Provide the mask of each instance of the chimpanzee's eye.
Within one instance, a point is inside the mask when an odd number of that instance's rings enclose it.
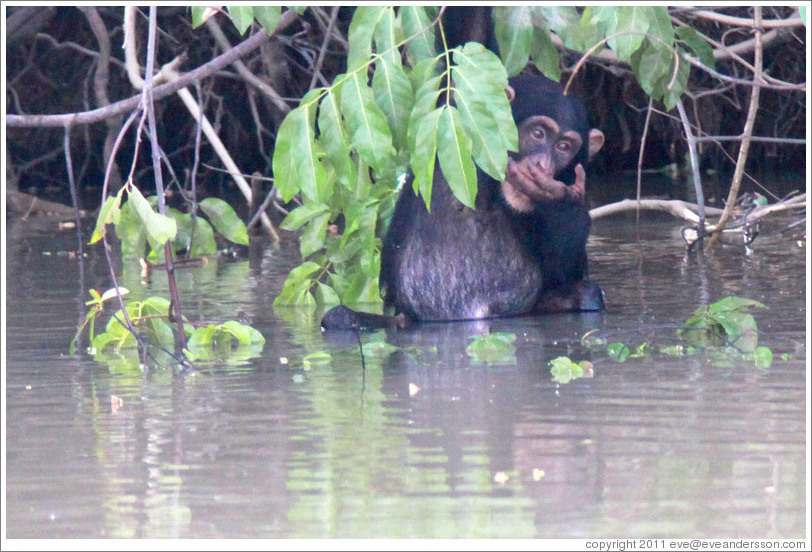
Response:
[[[541,140],[545,139],[545,135],[544,128],[540,126],[536,126],[531,129],[531,136],[535,139]]]
[[[566,141],[561,141],[556,144],[556,149],[561,152],[564,153],[568,153],[571,149],[572,146],[570,142]]]

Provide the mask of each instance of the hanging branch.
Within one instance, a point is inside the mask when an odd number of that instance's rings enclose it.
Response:
[[[253,199],[251,188],[226,147],[220,139],[216,131],[202,111],[198,102],[194,100],[190,91],[185,87],[175,91],[208,139],[210,144],[227,169],[229,174],[250,205]],[[136,54],[137,50],[135,39],[135,18],[136,10],[135,6],[130,6],[125,9],[125,32],[126,38],[125,59],[128,77],[133,87],[139,90],[144,88],[144,81],[140,76]],[[162,67],[158,75],[154,77],[169,82],[181,79],[176,70],[178,63],[178,57]],[[279,243],[280,239],[270,219],[266,213],[262,211],[261,220],[264,228],[272,237],[275,243]]]
[[[720,233],[724,228],[730,218],[737,199],[748,155],[755,118],[758,110],[762,67],[762,48],[761,39],[762,27],[761,6],[754,6],[754,29],[755,37],[754,70],[750,102],[747,117],[742,135],[742,139],[733,178],[723,214],[717,226],[717,231],[712,235],[707,247],[711,247],[719,243]]]
[[[706,221],[705,212],[704,195],[700,178],[699,163],[696,145],[696,138],[691,128],[682,100],[680,99],[677,104],[678,110],[688,144],[697,203],[698,208],[697,241],[701,248],[703,239],[705,233],[705,227]]]
[[[157,15],[157,7],[153,5],[150,9],[146,67],[143,95],[149,129],[153,169],[158,200],[158,209],[160,214],[166,215],[165,194],[163,182],[153,98],[152,96],[154,64],[156,53]],[[186,345],[186,337],[184,327],[179,295],[176,284],[171,243],[168,239],[164,245],[167,276],[171,300],[170,313],[170,320],[174,317],[177,324],[177,333],[175,337],[175,350],[179,353]]]
[[[81,6],[77,8],[83,13],[99,45],[99,49],[93,81],[93,89],[96,102],[101,108],[110,105],[107,89],[109,81],[109,68],[111,61],[111,44],[109,34],[96,8],[91,6]],[[105,120],[107,131],[102,150],[103,162],[105,166],[111,158],[111,152],[117,132],[121,125],[122,119],[120,115]],[[115,170],[111,175],[113,179],[112,186],[116,191],[123,185],[119,171]],[[116,163],[114,157],[112,163]]]
[[[645,147],[649,129],[653,105],[653,99],[649,97],[649,102],[646,114],[646,117],[640,142],[640,148],[638,157],[637,172],[637,179],[636,196],[638,207],[636,214],[636,223],[639,224],[640,220],[640,207],[642,183],[642,169],[644,158]]]

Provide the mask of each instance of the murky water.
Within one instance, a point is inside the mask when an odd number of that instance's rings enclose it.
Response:
[[[75,261],[60,253],[74,248],[74,233],[56,231],[52,222],[9,222],[7,245],[6,417],[7,525],[9,538],[94,537],[665,537],[804,537],[806,519],[807,334],[805,249],[768,227],[749,253],[737,246],[700,259],[685,255],[676,221],[647,214],[638,234],[631,219],[598,220],[590,247],[592,277],[607,291],[608,312],[601,315],[566,315],[475,323],[429,325],[388,335],[383,332],[366,334],[363,365],[356,340],[321,335],[317,314],[270,306],[298,249],[255,248],[249,262],[214,263],[180,273],[186,313],[218,320],[246,316],[268,339],[262,357],[240,365],[206,366],[182,378],[158,369],[147,373],[97,362],[85,354],[68,355],[68,345],[86,308],[87,288],[109,288],[109,274],[98,249],[92,249],[81,278]],[[622,364],[580,345],[579,338],[590,329],[634,347],[643,343],[669,344],[676,328],[700,305],[732,294],[764,302],[770,309],[754,311],[762,344],[772,348],[776,358],[770,368],[757,368],[753,361],[713,362],[706,356],[630,359]],[[515,352],[489,359],[467,353],[471,337],[489,331],[515,333]],[[594,362],[593,377],[554,383],[548,362],[561,355]],[[121,281],[137,297],[167,294],[161,277],[142,284],[136,267],[125,267]],[[329,363],[305,365],[303,357],[319,350],[333,355]],[[375,345],[383,340],[400,348],[386,353]]]

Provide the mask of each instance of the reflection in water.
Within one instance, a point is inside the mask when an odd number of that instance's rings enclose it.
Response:
[[[296,248],[263,249],[248,262],[215,263],[180,273],[189,315],[219,321],[240,312],[267,337],[263,356],[242,366],[206,365],[187,377],[97,363],[84,354],[67,356],[67,347],[85,307],[73,260],[56,254],[60,240],[30,230],[10,233],[7,299],[7,512],[9,537],[799,537],[804,536],[806,472],[805,455],[805,261],[803,251],[776,235],[759,237],[751,254],[732,248],[700,260],[682,252],[678,224],[657,222],[642,227],[639,241],[630,236],[629,222],[598,221],[590,248],[592,277],[607,291],[607,313],[425,325],[411,330],[362,334],[363,362],[355,335],[322,334],[317,327],[318,313],[270,307],[288,268],[298,260]],[[777,356],[770,369],[759,369],[751,362],[713,363],[706,357],[632,359],[620,364],[579,344],[589,330],[630,345],[674,339],[674,328],[700,304],[734,294],[764,302],[770,309],[755,312],[763,343]],[[561,355],[594,363],[593,376],[561,384],[553,382],[548,361]],[[500,332],[516,334],[512,350],[491,357],[470,352],[473,336]],[[138,297],[166,293],[161,277],[145,283],[130,269],[126,285]],[[84,285],[106,290],[106,269],[92,250]],[[329,353],[330,362],[307,364],[303,357],[318,351]]]

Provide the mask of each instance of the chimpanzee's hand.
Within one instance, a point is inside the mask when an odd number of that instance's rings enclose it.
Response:
[[[576,180],[572,186],[568,186],[564,183],[555,179],[545,168],[538,163],[513,160],[509,158],[506,174],[506,178],[502,185],[503,193],[507,202],[515,209],[523,212],[532,210],[534,204],[538,203],[547,204],[561,202],[582,202],[585,191],[585,172],[581,164],[575,166]]]

